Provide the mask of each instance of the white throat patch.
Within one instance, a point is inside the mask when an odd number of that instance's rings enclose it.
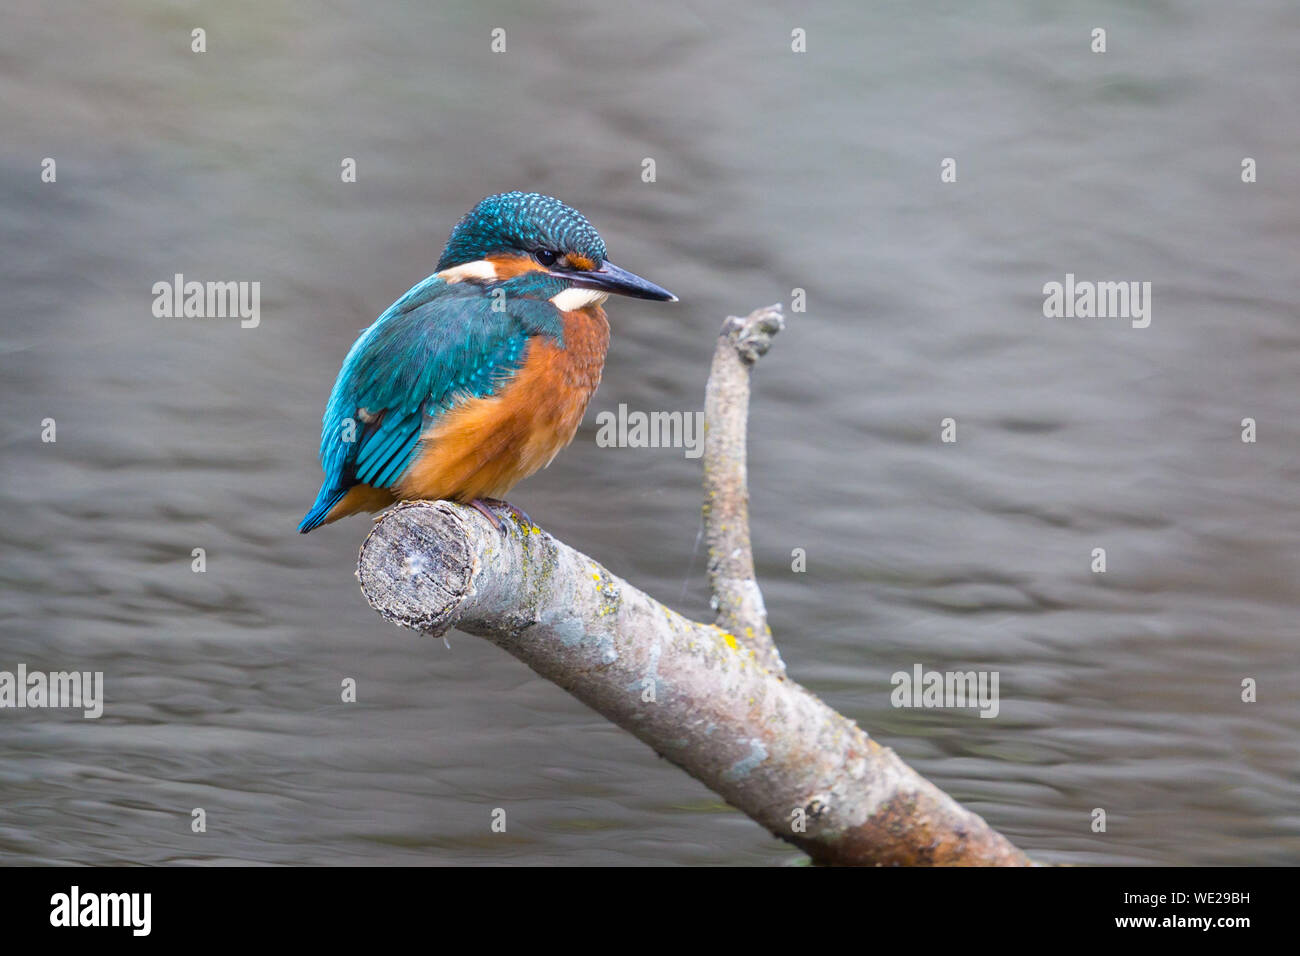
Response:
[[[599,290],[577,287],[571,287],[551,297],[549,301],[558,309],[562,311],[576,311],[590,306],[603,304],[609,298],[609,293]]]

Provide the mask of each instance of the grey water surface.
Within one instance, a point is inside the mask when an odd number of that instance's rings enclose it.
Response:
[[[549,531],[692,617],[708,617],[699,531],[700,465],[678,449],[599,448],[594,417],[602,410],[696,410],[721,319],[785,301],[789,326],[756,371],[750,458],[755,553],[773,626],[791,673],[1040,860],[1091,864],[1300,863],[1300,512],[1300,327],[1300,79],[1296,4],[1006,2],[754,4],[70,3],[11,0],[0,15],[0,582],[0,669],[103,671],[106,709],[98,721],[67,710],[0,710],[0,863],[798,864],[804,857],[497,648],[453,632],[450,645],[388,626],[369,610],[352,575],[365,517],[299,536],[294,527],[316,494],[319,415],[340,361],[359,330],[432,268],[451,224],[481,196],[513,187],[555,194],[591,217],[618,263],[678,293],[680,305],[611,301],[613,341],[603,383],[574,445],[511,497]],[[890,675],[916,666],[999,672],[1000,713],[892,708]],[[261,283],[260,320],[155,318],[152,286],[175,276]],[[1150,327],[1119,318],[1044,318],[1043,285],[1077,279],[1152,283]],[[1107,29],[1107,52],[1090,51],[1092,28]],[[789,312],[792,289],[806,289],[807,312]],[[343,158],[356,159],[358,182],[340,182]],[[207,53],[190,52],[193,28],[206,29]],[[1242,158],[1256,160],[1259,181],[1242,183]],[[792,29],[806,29],[807,53],[791,52]],[[507,833],[488,829],[496,807],[507,810]],[[940,442],[942,419],[956,420],[957,442]],[[356,679],[358,702],[340,701],[343,679]],[[192,809],[206,810],[207,833],[191,832]],[[1092,573],[1093,548],[1106,548],[1107,572]],[[1242,418],[1256,420],[1258,441],[1242,442]]]

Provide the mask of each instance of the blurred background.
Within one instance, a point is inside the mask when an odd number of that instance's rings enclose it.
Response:
[[[364,517],[300,537],[294,528],[317,492],[320,413],[341,360],[360,329],[432,269],[451,225],[481,196],[513,187],[556,195],[589,215],[618,263],[677,292],[680,306],[614,300],[606,377],[574,445],[511,497],[552,533],[688,615],[708,617],[699,532],[700,466],[679,450],[597,448],[599,410],[697,410],[721,319],[807,290],[807,300],[757,371],[751,421],[751,492],[756,557],[775,633],[791,673],[1040,860],[1091,864],[1300,863],[1299,611],[1300,339],[1299,8],[1292,4],[994,2],[644,5],[469,3],[70,3],[11,0],[0,15],[0,386],[6,413],[0,424],[0,669],[103,670],[108,700],[98,722],[59,710],[0,711],[0,863],[799,864],[804,857],[489,643],[452,632],[451,646],[388,626],[368,609],[352,575]],[[914,666],[1000,672],[1001,714],[891,708],[889,675]],[[1153,283],[1151,327],[1116,319],[1044,319],[1042,286],[1073,272],[1081,279]],[[151,287],[173,277],[261,282],[261,321],[154,318]],[[489,832],[492,808],[507,809],[508,833]],[[939,442],[942,418],[957,419],[958,442]],[[1244,416],[1258,420],[1258,443],[1239,440]],[[358,703],[340,703],[343,678],[358,681]],[[1240,702],[1245,677],[1259,680],[1258,703]],[[1107,29],[1107,53],[1090,52],[1092,28]],[[1258,183],[1241,182],[1242,158],[1258,161]],[[1090,572],[1094,547],[1107,549],[1107,574]],[[957,183],[939,182],[944,157],[957,160]],[[342,158],[356,159],[358,182],[340,182]],[[190,832],[193,807],[207,810],[207,833]],[[206,29],[207,53],[191,53],[192,28]],[[57,420],[57,443],[40,441],[42,419]],[[792,549],[806,549],[807,573],[791,573]],[[57,160],[57,182],[41,182],[42,158]],[[793,28],[807,30],[807,53],[791,52]],[[1089,828],[1096,807],[1109,814],[1106,834]]]

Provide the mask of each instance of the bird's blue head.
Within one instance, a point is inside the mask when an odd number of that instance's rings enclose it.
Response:
[[[662,301],[676,301],[676,297],[666,290],[607,261],[605,244],[598,232],[580,212],[554,198],[536,193],[513,192],[492,195],[482,200],[455,225],[437,266],[437,272],[450,281],[490,281],[511,278],[527,272],[543,272],[565,282],[567,287],[589,291],[593,299],[611,293]]]

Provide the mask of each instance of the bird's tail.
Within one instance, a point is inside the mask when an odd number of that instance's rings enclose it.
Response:
[[[308,533],[326,522],[331,511],[347,493],[348,489],[338,489],[327,483],[321,488],[315,503],[302,520],[298,528],[299,532],[304,534]]]

